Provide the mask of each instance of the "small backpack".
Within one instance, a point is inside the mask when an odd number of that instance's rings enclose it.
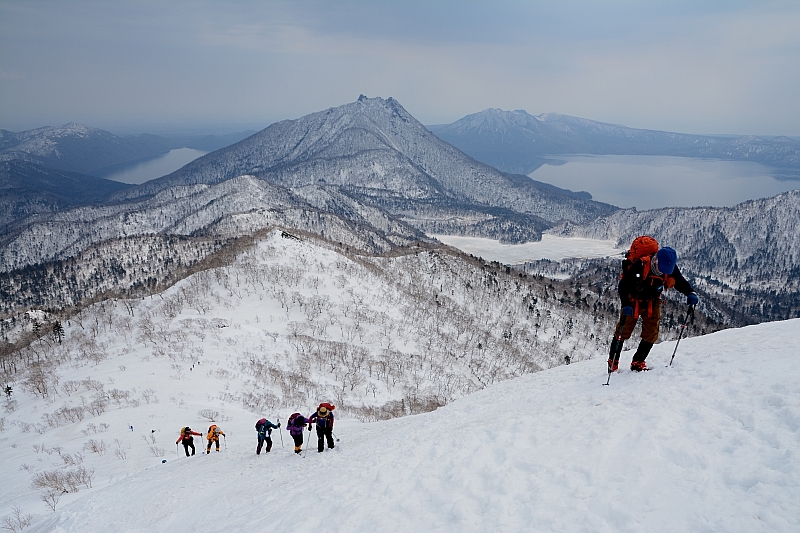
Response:
[[[255,426],[255,429],[259,431],[260,431],[265,427],[267,420],[268,419],[263,418],[259,420],[258,420]]]

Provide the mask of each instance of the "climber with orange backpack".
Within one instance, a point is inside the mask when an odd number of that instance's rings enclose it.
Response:
[[[609,374],[617,370],[623,342],[631,337],[639,317],[642,318],[641,340],[630,365],[632,371],[650,370],[645,363],[646,358],[658,337],[662,294],[665,289],[674,288],[687,296],[687,304],[692,308],[700,301],[689,282],[683,277],[677,266],[677,253],[670,247],[659,248],[658,242],[651,236],[640,236],[634,240],[623,262],[618,288],[621,301],[621,312],[612,343],[608,362]]]
[[[225,434],[216,424],[212,424],[209,428],[207,434],[207,454],[210,454],[212,443],[216,443],[216,451],[219,452],[220,450],[220,445],[219,441],[220,435],[225,436]]]

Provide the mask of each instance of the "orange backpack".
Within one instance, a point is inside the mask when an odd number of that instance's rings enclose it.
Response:
[[[622,264],[623,272],[627,270],[634,263],[640,259],[649,258],[658,253],[659,245],[656,239],[647,235],[643,235],[634,239],[629,250],[625,255],[625,259]],[[649,260],[645,260],[645,278],[649,270]]]
[[[643,273],[642,278],[644,279],[651,275],[651,258],[657,254],[659,250],[659,245],[656,239],[647,235],[643,235],[634,239],[628,252],[626,252],[625,257],[622,263],[622,271],[620,274],[620,280],[626,271],[638,260],[643,260]],[[665,288],[672,288],[674,285],[674,279],[668,275],[660,276],[664,281]]]

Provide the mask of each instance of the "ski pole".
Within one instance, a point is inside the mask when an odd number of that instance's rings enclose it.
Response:
[[[283,450],[284,446],[283,441],[282,434],[280,426],[280,420],[278,417],[278,430],[281,442],[282,448]]]
[[[337,443],[338,442],[341,440],[335,435],[335,433],[333,431],[331,433],[335,439]]]
[[[180,458],[179,451],[179,443],[176,443],[176,455],[178,459]]]
[[[613,350],[611,351],[610,358],[608,365],[608,375],[607,382],[603,385],[607,386],[609,385],[612,372],[612,364],[615,360],[618,361],[622,347],[624,342],[622,338],[623,330],[627,317],[626,315],[622,314],[618,328],[619,332],[616,336],[613,342]]]
[[[677,351],[678,346],[689,321],[691,315],[691,321],[694,325],[694,306],[690,306],[687,310],[684,322],[681,327],[681,330],[677,341],[668,367],[671,367],[673,361]]]
[[[227,444],[226,437],[223,433],[224,449],[227,450]]]

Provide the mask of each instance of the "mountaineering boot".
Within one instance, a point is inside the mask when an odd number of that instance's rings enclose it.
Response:
[[[609,369],[608,372],[610,373],[612,372],[616,372],[618,369],[618,360],[610,359],[607,361]]]
[[[645,361],[632,361],[630,368],[633,371],[639,372],[643,371],[647,371],[651,369],[650,368],[646,366],[646,365]]]
[[[641,371],[642,370],[647,370],[645,363],[644,365],[645,360],[653,346],[653,343],[642,340],[639,345],[632,359],[631,370]],[[641,368],[634,368],[635,363],[637,367]]]

